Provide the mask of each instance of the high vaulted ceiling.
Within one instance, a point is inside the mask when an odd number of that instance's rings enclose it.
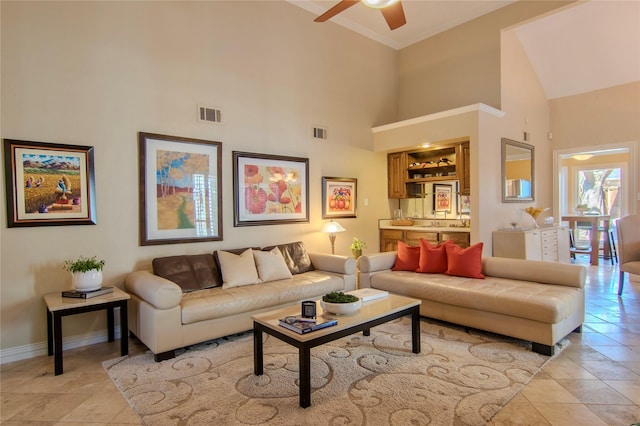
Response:
[[[578,94],[640,80],[640,0],[595,0],[578,2],[557,12],[519,26],[516,31],[549,99]],[[401,49],[409,45],[513,3],[511,0],[443,0],[402,0],[407,24],[393,31],[389,30],[380,12],[359,3],[329,20],[395,49]],[[336,4],[339,0],[290,0],[290,2],[318,16]]]

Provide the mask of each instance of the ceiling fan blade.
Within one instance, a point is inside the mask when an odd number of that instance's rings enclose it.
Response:
[[[359,0],[341,0],[341,1],[321,15],[314,19],[314,22],[324,22],[359,2]]]
[[[381,11],[390,29],[393,30],[398,28],[406,23],[406,19],[404,13],[403,7],[400,0],[399,1],[385,8],[381,9]]]

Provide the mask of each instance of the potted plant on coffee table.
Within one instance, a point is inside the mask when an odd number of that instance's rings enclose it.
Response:
[[[321,302],[321,306],[324,311],[335,314],[342,314],[346,315],[358,312],[362,306],[362,300],[356,296],[339,292],[332,292],[323,296]]]
[[[81,256],[78,259],[65,261],[64,265],[64,269],[72,273],[72,283],[75,289],[79,291],[92,291],[100,289],[102,286],[103,278],[102,273],[105,263],[102,259],[98,260],[96,256],[89,258]]]

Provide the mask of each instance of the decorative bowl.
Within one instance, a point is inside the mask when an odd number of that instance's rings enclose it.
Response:
[[[321,300],[320,303],[323,310],[332,314],[347,315],[353,314],[357,312],[361,309],[362,305],[362,300],[358,299],[357,301],[349,303],[331,303],[325,302]]]

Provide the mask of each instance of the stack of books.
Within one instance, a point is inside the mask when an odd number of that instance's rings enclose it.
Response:
[[[86,291],[72,290],[62,291],[62,297],[74,298],[87,299],[106,294],[113,292],[113,287],[102,287],[99,289],[90,291]]]
[[[291,316],[279,319],[279,325],[300,334],[303,334],[332,326],[337,324],[337,319],[329,319],[321,317],[315,318],[307,318],[300,316]]]

